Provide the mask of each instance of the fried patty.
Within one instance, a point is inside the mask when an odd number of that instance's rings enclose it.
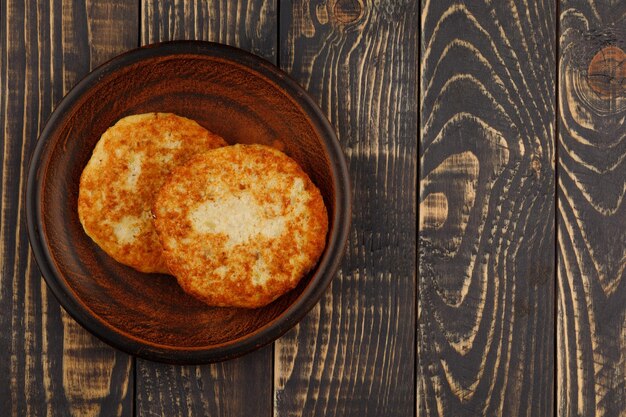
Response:
[[[296,286],[302,277],[314,267],[325,246],[328,223],[327,212],[319,190],[296,162],[278,150],[263,145],[236,145],[209,151],[176,168],[158,193],[154,205],[155,224],[164,252],[167,265],[185,291],[210,305],[254,308],[266,305]]]
[[[81,176],[78,203],[79,218],[86,233],[108,254],[119,262],[143,272],[169,273],[162,255],[162,250],[152,220],[151,210],[155,195],[173,168],[194,156],[207,150],[227,145],[222,138],[208,131],[192,120],[169,113],[149,113],[124,117],[105,132],[96,145],[92,155]]]

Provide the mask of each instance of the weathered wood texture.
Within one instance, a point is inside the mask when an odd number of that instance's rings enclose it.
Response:
[[[137,415],[196,416],[269,416],[272,412],[272,345],[251,354],[228,362],[202,366],[171,366],[137,359]],[[143,0],[141,8],[141,32],[142,44],[179,39],[196,39],[213,41],[239,47],[261,56],[275,63],[277,39],[276,4],[274,0],[254,0],[185,2],[161,0]]]
[[[0,236],[0,414],[14,416],[210,415],[241,416],[378,415],[393,416],[542,416],[552,415],[554,400],[558,416],[626,416],[626,174],[626,53],[626,3],[618,0],[560,0],[559,61],[556,67],[556,4],[547,0],[495,2],[480,1],[422,0],[420,17],[417,1],[295,0],[278,0],[107,0],[53,0],[49,2],[1,0],[0,121],[2,128]],[[336,127],[350,165],[354,203],[353,231],[340,272],[323,299],[299,326],[271,346],[237,360],[209,366],[177,367],[137,360],[137,385],[133,378],[133,359],[93,338],[62,310],[41,279],[28,247],[23,202],[28,158],[47,117],[66,92],[95,65],[140,43],[144,44],[171,39],[205,39],[238,46],[278,63],[315,97]],[[420,114],[419,158],[419,287],[415,287],[417,105]],[[559,118],[558,152],[555,148],[555,117]],[[558,269],[554,280],[555,231]],[[558,157],[558,180],[555,184],[554,160]],[[555,186],[558,190],[558,212],[554,211]],[[558,73],[558,108],[555,94]]]
[[[626,204],[623,200],[626,189],[626,54],[626,2],[617,0],[562,0],[560,5],[558,196],[558,251],[557,392],[559,416],[611,417],[626,416]]]
[[[301,323],[275,344],[274,399],[275,416],[408,416],[414,413],[414,378],[416,235],[417,74],[418,3],[412,0],[388,2],[346,0],[330,1],[297,1],[280,1],[280,64],[316,99],[336,129],[349,164],[353,190],[353,214],[352,231],[340,271],[321,301]]]
[[[546,0],[493,2],[487,1],[446,1],[422,0],[421,29],[420,149],[419,154],[420,178],[418,341],[417,407],[420,416],[549,416],[553,413],[554,351],[555,82],[555,28],[556,3]]]
[[[137,389],[136,407],[138,416],[165,416],[169,417],[206,416],[228,416],[232,417],[247,416],[259,417],[270,416],[272,412],[271,395],[271,387],[272,345],[240,358],[215,364],[199,366],[180,366],[160,364],[137,359],[137,370],[136,379]]]
[[[238,47],[260,56],[276,64],[277,50],[277,39],[276,0],[212,0],[190,1],[168,0],[140,0],[142,4],[141,29],[141,39],[143,44],[173,40],[206,40]]]
[[[10,416],[119,416],[132,414],[132,358],[107,346],[88,333],[64,312],[41,278],[29,248],[23,200],[25,190],[28,160],[39,133],[53,108],[70,88],[95,65],[137,44],[137,3],[114,0],[105,3],[94,1],[60,1],[42,2],[3,0],[0,13],[2,37],[0,125],[3,131],[0,141],[3,149],[2,170],[2,197],[0,201],[0,349],[0,414]]]

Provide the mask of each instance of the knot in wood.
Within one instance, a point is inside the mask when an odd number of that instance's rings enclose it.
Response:
[[[354,22],[354,21],[358,20],[361,15],[362,11],[362,7],[358,0],[338,0],[335,5],[333,10],[335,16],[337,20],[345,24]]]
[[[539,179],[541,178],[541,173],[542,165],[540,160],[538,156],[534,155],[532,158],[531,162],[531,166],[533,171],[536,178]]]
[[[587,79],[591,89],[599,95],[606,98],[624,94],[626,86],[626,55],[623,50],[615,46],[608,46],[597,52],[590,62],[587,73]]]

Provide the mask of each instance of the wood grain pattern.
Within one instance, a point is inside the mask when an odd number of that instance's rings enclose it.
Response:
[[[142,0],[142,23],[141,40],[143,44],[173,40],[206,40],[238,47],[253,53],[275,63],[276,59],[277,31],[276,8],[276,0],[211,0],[191,1],[169,0]]]
[[[61,308],[42,280],[29,250],[23,202],[28,159],[37,137],[53,107],[73,85],[94,66],[116,54],[137,44],[137,4],[113,0],[108,2],[76,1],[27,2],[4,0],[2,4],[2,50],[0,123],[3,129],[2,188],[0,227],[0,329],[0,349],[3,353],[0,363],[0,409],[4,415],[112,416],[129,415],[132,411],[132,358],[101,343],[72,320]]]
[[[270,416],[272,412],[271,395],[271,364],[272,346],[268,346],[241,358],[215,364],[199,366],[179,366],[159,364],[137,359],[137,401],[137,416],[165,416],[169,417],[206,416],[227,416],[231,417],[250,416],[256,417]]]
[[[487,1],[441,1],[423,0],[421,17],[420,164],[420,197],[417,414],[423,416],[549,416],[553,407],[554,294],[555,92],[555,3],[545,0],[493,2]]]
[[[626,190],[626,63],[626,3],[622,1],[600,0],[570,0],[560,2],[558,194],[558,309],[557,348],[558,416],[613,417],[626,416],[626,204],[622,201]]]
[[[340,271],[322,300],[298,326],[276,342],[274,377],[274,415],[280,416],[409,416],[414,412],[414,354],[416,207],[417,68],[418,4],[413,1],[358,1],[354,0],[320,1],[297,0],[280,2],[280,65],[315,97],[338,132],[350,169],[353,188],[353,229]]]
[[[553,414],[554,390],[557,416],[626,417],[626,173],[626,2],[618,0],[560,0],[559,7],[547,0],[421,0],[421,12],[413,0],[283,0],[180,0],[52,0],[48,2],[0,0],[0,122],[1,126],[0,279],[0,414],[14,416],[208,415],[251,416],[357,415],[362,416],[545,416]],[[85,73],[108,58],[137,45],[173,39],[205,39],[238,46],[278,63],[314,96],[337,129],[352,171],[354,207],[353,230],[340,273],[318,306],[297,327],[271,346],[239,359],[209,366],[182,367],[137,360],[137,399],[134,393],[133,359],[99,342],[65,313],[41,279],[27,243],[23,198],[29,154],[53,107]],[[419,230],[419,280],[415,276],[416,226]],[[419,161],[419,217],[415,191]],[[417,152],[418,104],[421,133]],[[558,149],[553,135],[557,116]]]
[[[272,412],[271,395],[272,345],[259,351],[231,361],[210,365],[182,367],[159,364],[137,359],[137,415],[198,416],[269,416]],[[255,0],[186,2],[165,0],[143,0],[141,8],[142,44],[179,39],[198,39],[230,44],[257,54],[272,62],[276,62],[276,6],[274,0]]]

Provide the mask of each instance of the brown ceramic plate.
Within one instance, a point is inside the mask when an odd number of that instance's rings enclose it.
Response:
[[[236,357],[273,341],[293,326],[315,305],[330,282],[338,265],[347,237],[350,219],[350,194],[346,164],[333,129],[310,97],[280,69],[255,56],[234,48],[206,42],[171,42],[138,49],[114,58],[91,73],[69,92],[51,116],[41,135],[31,160],[26,203],[30,242],[40,269],[48,285],[64,307],[78,322],[104,341],[129,353],[153,360],[177,363],[205,363]],[[328,210],[330,222],[326,248],[317,266],[295,289],[264,308],[254,310],[209,307],[185,294],[171,276],[139,273],[112,260],[83,232],[76,210],[80,175],[102,133],[123,116],[156,111],[175,113],[195,120],[231,143],[261,143],[279,147],[299,163],[321,190]]]

